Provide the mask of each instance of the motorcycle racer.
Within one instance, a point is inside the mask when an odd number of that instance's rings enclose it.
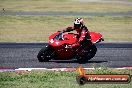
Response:
[[[40,50],[37,56],[37,57],[40,63],[41,62],[46,62],[50,60],[68,60],[73,58],[77,60],[80,63],[84,63],[88,61],[89,60],[94,57],[97,51],[97,49],[95,45],[95,44],[101,42],[102,40],[102,36],[103,38],[102,34],[94,32],[92,32],[88,31],[87,27],[85,26],[82,18],[76,18],[74,22],[74,26],[72,27],[68,27],[62,31],[58,31],[49,36],[49,41],[48,45]],[[74,30],[79,34],[73,33],[64,33],[67,32],[74,31]]]
[[[73,27],[68,27],[67,28],[63,30],[63,33],[65,33],[65,32],[70,32],[70,31],[73,31],[76,30],[77,33],[78,33],[79,36],[79,39],[78,42],[74,43],[74,44],[72,44],[72,47],[77,47],[79,46],[82,45],[81,49],[82,48],[85,47],[85,45],[87,45],[87,43],[91,43],[91,38],[87,27],[84,25],[84,22],[82,18],[76,18],[74,22],[74,26]],[[83,45],[82,44],[83,44]]]

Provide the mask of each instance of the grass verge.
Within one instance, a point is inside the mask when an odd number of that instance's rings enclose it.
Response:
[[[68,26],[72,26],[73,24],[73,22],[76,17],[77,16],[65,16],[67,17],[59,16],[6,16],[2,15],[1,17],[0,15],[0,42],[33,42],[48,41],[48,36],[50,35],[56,31],[61,30],[67,27]],[[127,16],[119,17],[99,16],[101,17],[83,17],[85,22],[85,25],[90,29],[88,30],[102,33],[106,42],[117,41],[115,42],[122,41],[132,41],[132,35],[131,37],[132,29],[131,31],[132,25],[132,17]]]
[[[131,12],[132,10],[132,5],[123,4],[119,3],[103,3],[97,2],[93,3],[87,2],[80,2],[77,0],[10,0],[12,1],[8,0],[0,0],[0,4],[1,12],[4,7],[5,11],[37,11],[42,12],[47,11],[45,12],[50,11],[57,11],[74,12]]]
[[[78,73],[75,71],[68,72],[54,71],[40,71],[38,72],[35,71],[31,72],[20,73],[10,72],[6,72],[0,73],[0,87],[3,88],[81,88],[79,87],[84,88],[131,88],[132,86],[132,82],[131,82],[128,84],[87,84],[83,86],[79,86],[76,81],[76,77]],[[111,70],[105,69],[99,70],[95,69],[97,70],[91,70],[87,71],[87,73],[92,74],[130,74],[132,77],[132,70]]]

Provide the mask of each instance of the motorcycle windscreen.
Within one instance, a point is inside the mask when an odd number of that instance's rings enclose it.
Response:
[[[57,32],[53,33],[53,34],[49,36],[49,40],[53,39],[55,36],[59,34],[59,32]]]
[[[96,43],[102,38],[102,34],[94,32],[89,32],[89,33],[91,37],[91,41],[92,43]]]

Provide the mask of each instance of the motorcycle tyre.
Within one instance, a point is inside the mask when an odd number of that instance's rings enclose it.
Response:
[[[47,61],[51,60],[51,57],[46,57],[51,55],[49,55],[52,51],[52,49],[49,45],[48,47],[42,48],[39,52],[37,56],[37,57],[40,63],[41,62],[49,62]]]

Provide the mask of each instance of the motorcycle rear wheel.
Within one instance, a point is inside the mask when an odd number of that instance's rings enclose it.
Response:
[[[51,54],[53,51],[52,47],[51,46],[47,46],[47,47],[41,49],[38,54],[37,57],[40,63],[41,62],[48,62],[51,58]]]
[[[95,45],[93,45],[89,47],[87,51],[86,49],[87,52],[85,57],[89,60],[94,57],[97,51],[97,49]]]
[[[77,60],[79,63],[86,62],[95,56],[95,55],[97,51],[97,49],[95,45],[91,45],[88,49],[84,49],[82,53],[85,55],[81,56],[77,55]]]

